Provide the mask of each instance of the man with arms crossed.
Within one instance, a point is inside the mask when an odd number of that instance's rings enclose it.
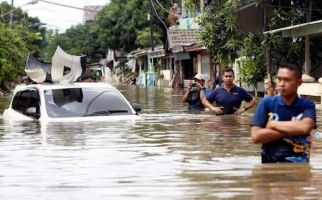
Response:
[[[268,96],[262,99],[251,122],[251,137],[254,143],[262,143],[262,163],[289,162],[309,162],[310,146],[310,134],[316,125],[316,110],[314,102],[310,100],[298,97],[297,90],[302,82],[302,70],[298,65],[292,64],[282,64],[279,68],[277,76],[277,89],[280,96]]]

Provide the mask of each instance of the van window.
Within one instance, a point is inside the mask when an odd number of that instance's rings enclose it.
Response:
[[[12,109],[22,114],[38,119],[40,116],[40,101],[39,94],[38,90],[34,89],[30,89],[26,90],[17,92],[13,99],[12,105]],[[36,109],[36,113],[31,114],[27,113],[26,112],[27,109],[31,107],[35,107]]]

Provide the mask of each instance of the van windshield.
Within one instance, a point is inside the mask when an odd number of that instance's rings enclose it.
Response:
[[[134,114],[131,109],[127,102],[117,91],[111,90],[104,88],[67,88],[65,89],[59,89],[45,90],[44,92],[46,108],[48,116],[53,118],[72,117],[104,116],[111,115],[123,115]]]

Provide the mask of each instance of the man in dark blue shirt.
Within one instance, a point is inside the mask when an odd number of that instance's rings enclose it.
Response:
[[[203,105],[213,111],[217,114],[240,114],[251,108],[256,105],[256,99],[245,90],[242,88],[237,86],[233,83],[234,79],[234,72],[232,68],[224,68],[222,77],[223,83],[222,87],[217,88],[208,95],[207,96],[203,96],[202,101]],[[241,107],[242,100],[248,102],[244,107]],[[216,107],[211,103],[216,102]]]
[[[297,90],[302,82],[302,70],[298,65],[292,64],[282,64],[279,68],[277,76],[277,89],[280,96],[268,96],[261,100],[251,124],[251,136],[254,143],[262,143],[262,163],[289,162],[309,162],[310,148],[310,134],[316,125],[316,110],[314,102],[310,100],[298,97]]]

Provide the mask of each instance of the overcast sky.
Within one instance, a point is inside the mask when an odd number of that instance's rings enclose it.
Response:
[[[70,8],[62,6],[55,5],[39,1],[37,4],[31,5],[23,5],[32,1],[30,0],[14,0],[14,6],[17,7],[21,6],[21,9],[27,12],[29,16],[38,17],[42,23],[46,23],[45,26],[51,29],[57,29],[61,32],[64,32],[68,28],[79,23],[83,23],[84,15],[84,11],[79,9]],[[74,7],[81,8],[86,5],[103,5],[107,4],[110,0],[45,0],[47,1],[61,4]],[[11,0],[5,0],[10,4],[11,4]]]

